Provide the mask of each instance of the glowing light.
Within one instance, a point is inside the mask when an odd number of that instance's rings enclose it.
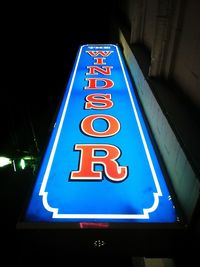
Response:
[[[2,156],[0,158],[0,167],[3,167],[8,165],[12,163],[12,160],[9,158]]]
[[[24,170],[26,166],[25,160],[22,158],[20,161],[20,166],[22,170]]]
[[[111,222],[176,222],[176,214],[157,155],[152,142],[133,86],[118,46],[114,45],[101,45],[84,45],[80,47],[57,117],[55,125],[41,165],[27,211],[25,215],[27,221],[39,221],[80,222],[80,228],[97,228],[106,227]]]

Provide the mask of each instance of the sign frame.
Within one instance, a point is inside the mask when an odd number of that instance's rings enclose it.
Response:
[[[22,216],[20,225],[28,228],[32,225],[37,228],[43,227],[48,225],[50,228],[58,225],[62,228],[81,228],[79,223],[85,223],[84,226],[86,228],[107,228],[107,221],[110,229],[111,228],[119,227],[123,229],[124,225],[127,229],[133,228],[133,224],[137,225],[139,223],[145,224],[145,220],[137,221],[123,221],[123,219],[134,219],[134,217],[128,216],[115,216],[111,218],[107,216],[101,217],[92,215],[91,217],[79,216],[78,221],[76,216],[69,217],[70,221],[55,221],[31,220],[29,221],[25,219],[25,215],[27,207],[27,205]],[[178,209],[178,205],[176,201],[174,196],[173,189],[170,185],[169,181],[167,178],[167,174],[163,164],[160,158],[159,152],[156,146],[156,144],[149,127],[144,114],[143,114],[145,125],[150,136],[153,147],[156,153],[156,156],[166,179],[165,182],[171,194],[172,191],[172,198],[176,208],[177,212],[177,221],[169,222],[171,223],[160,221],[151,221],[151,225],[156,225],[161,223],[163,227],[171,225],[179,225],[181,220],[180,219],[180,213]],[[92,125],[93,121],[92,114],[82,120],[81,128],[83,133],[85,132],[87,136],[88,135],[98,137],[98,133],[102,138],[102,134],[107,134],[108,128],[111,129],[110,135],[113,135],[111,127],[111,122],[116,124],[114,128],[114,135],[120,130],[117,127],[118,120],[115,120],[113,116],[112,119],[110,115],[106,115],[106,119],[109,126],[106,130],[100,131],[96,131]],[[74,80],[77,67],[77,63],[80,58],[80,51],[83,47],[88,46],[92,47],[96,49],[95,47],[103,47],[103,48],[111,46],[117,47],[118,53],[121,53],[119,49],[116,45],[104,45],[98,44],[96,45],[85,45],[81,46],[79,51],[77,55],[77,59],[74,64],[74,65],[64,96],[65,100],[61,101],[61,106],[65,106],[66,101],[69,101],[69,91],[72,90],[72,83]],[[96,95],[92,97],[93,102],[85,101],[87,105],[88,104],[98,107],[99,109],[103,108],[111,103],[111,97],[106,94],[107,96],[104,95],[100,97]],[[111,68],[102,68],[94,67],[89,66],[89,74],[99,74],[100,72],[110,74]],[[87,89],[95,89],[91,87],[94,86],[99,90],[97,83],[101,78],[97,81],[92,78],[85,78],[88,83]],[[112,84],[109,85],[110,79],[102,79],[104,83],[100,88],[107,86],[106,90],[107,89],[111,88]],[[105,64],[105,61],[101,58],[102,59],[95,58],[95,62],[101,65]],[[54,128],[51,135],[50,140],[57,138],[55,128]],[[128,73],[128,70],[121,56],[120,60],[123,65],[124,71]],[[61,107],[57,116],[58,120],[62,120]],[[89,128],[82,125],[86,125],[86,118],[90,120],[89,124]],[[103,114],[98,114],[98,119],[105,119]],[[130,77],[126,80],[126,84],[130,85],[131,79]],[[137,99],[140,112],[142,108],[140,103],[138,99]],[[48,151],[54,149],[52,145],[48,147]],[[158,198],[160,193],[159,186],[157,185],[158,191],[157,196]],[[45,155],[41,164],[42,165],[46,160]],[[143,215],[148,216],[144,219],[148,218],[149,215],[144,213]],[[79,145],[80,151],[84,148]],[[118,221],[114,221],[117,217]],[[149,164],[151,167],[151,160]],[[51,156],[50,152],[47,153]],[[93,53],[93,57],[96,55]],[[140,129],[140,122],[139,124],[138,124]],[[95,172],[94,169],[92,174]],[[95,221],[99,219],[99,221]],[[102,98],[104,101],[103,103]],[[41,165],[40,169],[41,172]],[[30,195],[29,200],[30,202]],[[86,98],[87,101],[87,95]],[[145,148],[145,142],[144,145]]]

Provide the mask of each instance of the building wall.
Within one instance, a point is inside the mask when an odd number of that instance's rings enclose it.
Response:
[[[190,156],[195,151],[198,155],[198,134],[195,141],[190,132],[197,132],[195,127],[196,121],[187,125],[187,123],[193,120],[187,107],[183,105],[179,108],[179,100],[176,94],[171,93],[171,91],[180,91],[192,105],[197,112],[200,103],[199,71],[200,67],[199,52],[200,47],[199,44],[200,31],[198,26],[200,23],[200,16],[198,16],[198,7],[200,2],[194,0],[190,1],[172,0],[133,0],[131,4],[127,0],[123,2],[119,1],[119,11],[122,6],[122,13],[130,23],[130,33],[125,31],[124,28],[119,26],[119,41],[123,48],[124,55],[128,65],[149,123],[167,168],[175,193],[189,223],[200,216],[199,211],[200,200],[199,193],[200,188],[199,167],[198,160],[194,163]],[[135,56],[133,50],[134,44],[140,44],[148,49],[150,56],[147,79],[141,70],[140,65]],[[166,89],[164,97],[160,98],[159,101],[151,82],[150,83],[149,78],[162,79],[166,84],[171,81],[178,86]],[[176,95],[177,101],[171,98]],[[184,113],[189,117],[187,121]],[[193,141],[193,150],[190,145]],[[157,89],[157,94],[160,94],[159,89]],[[172,119],[176,116],[176,120]]]
[[[130,39],[130,43],[142,43],[151,52],[151,63],[149,67],[149,76],[154,77],[161,76],[167,79],[172,79],[191,100],[200,109],[200,88],[199,84],[200,66],[200,28],[197,26],[200,25],[200,18],[199,14],[200,6],[200,1],[194,0],[132,0],[134,1],[126,0],[124,1],[118,1],[118,4],[130,25],[132,31]]]
[[[153,47],[155,26],[156,19],[157,1],[158,0],[147,0],[144,9],[144,23],[142,40],[143,42],[150,51],[151,51],[152,47]]]
[[[180,35],[179,40],[176,51],[173,70],[172,75],[177,82],[185,93],[200,107],[200,27],[197,25],[200,25],[200,18],[199,14],[200,6],[200,1],[191,0],[193,1],[186,1],[184,9],[184,14],[182,24],[180,31]]]

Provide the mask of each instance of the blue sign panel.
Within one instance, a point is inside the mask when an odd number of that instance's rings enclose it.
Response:
[[[135,92],[118,46],[110,45],[83,45],[79,49],[72,73],[65,92],[46,152],[44,156],[25,216],[27,221],[34,222],[157,222],[177,222],[176,210],[172,201],[167,185],[136,97]]]

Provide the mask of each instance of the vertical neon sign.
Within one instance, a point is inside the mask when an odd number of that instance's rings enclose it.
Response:
[[[62,221],[66,222],[95,221],[126,222],[175,222],[177,218],[175,209],[143,118],[128,73],[118,46],[114,45],[82,45],[79,50],[77,57],[57,118],[37,179],[26,214],[26,221]]]

